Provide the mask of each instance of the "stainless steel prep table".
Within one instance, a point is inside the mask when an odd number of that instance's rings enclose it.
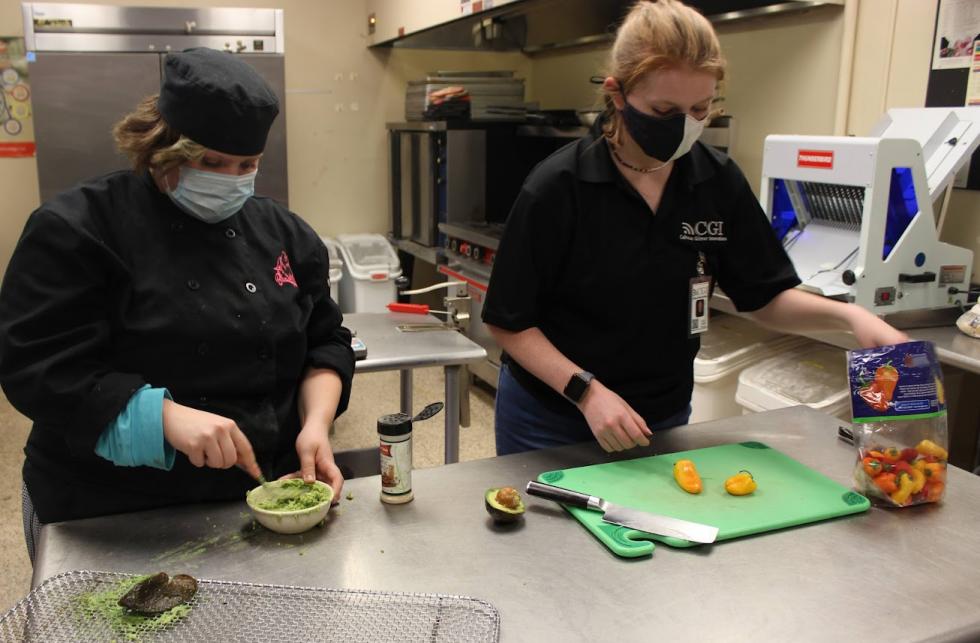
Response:
[[[459,448],[459,373],[461,365],[479,361],[486,357],[486,350],[457,331],[441,330],[414,332],[400,332],[397,326],[405,324],[438,324],[442,321],[430,315],[396,313],[353,313],[344,315],[344,326],[354,332],[367,346],[367,358],[356,362],[355,373],[400,370],[401,411],[412,415],[412,368],[443,365],[445,381],[445,463],[458,462]]]
[[[483,507],[485,489],[508,484],[520,486],[543,471],[612,460],[592,443],[415,471],[412,480],[417,499],[403,507],[380,504],[378,476],[347,481],[353,500],[344,499],[326,526],[301,536],[280,536],[260,529],[252,532],[244,503],[188,507],[46,525],[42,530],[34,576],[35,584],[55,574],[74,569],[187,572],[203,578],[312,586],[462,594],[489,600],[500,611],[503,641],[673,640],[678,641],[963,641],[980,639],[980,529],[980,479],[952,467],[946,503],[899,510],[876,509],[854,516],[687,550],[658,544],[652,557],[628,560],[615,557],[557,505],[530,497],[524,522],[511,528],[494,528]],[[658,432],[653,446],[618,456],[627,458],[748,440],[762,441],[838,481],[850,485],[854,448],[836,439],[837,420],[803,406]]]

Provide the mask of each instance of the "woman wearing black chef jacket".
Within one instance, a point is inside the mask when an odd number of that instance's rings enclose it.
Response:
[[[241,499],[260,474],[324,480],[339,494],[343,483],[328,441],[328,427],[347,406],[354,365],[350,334],[328,292],[328,253],[316,233],[301,219],[271,199],[251,196],[269,128],[279,111],[275,94],[249,66],[231,55],[205,48],[168,55],[160,95],[147,98],[113,131],[119,148],[131,157],[135,171],[121,171],[86,181],[47,202],[31,215],[9,265],[0,294],[0,382],[11,403],[34,422],[25,451],[25,523],[50,522],[199,501]]]
[[[861,346],[896,343],[907,338],[864,309],[814,296],[793,288],[801,283],[741,172],[727,156],[697,141],[725,66],[717,38],[705,17],[676,0],[635,3],[616,35],[603,88],[607,108],[589,136],[565,147],[541,163],[527,179],[513,207],[495,261],[482,316],[505,353],[496,400],[496,452],[503,454],[594,439],[608,452],[649,444],[651,431],[688,422],[695,359],[704,325],[710,279],[716,280],[740,311],[750,312],[760,323],[787,332],[835,328],[852,330]]]

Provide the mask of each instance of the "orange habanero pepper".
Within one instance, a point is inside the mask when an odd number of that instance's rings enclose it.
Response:
[[[862,463],[863,468],[869,477],[873,478],[875,477],[883,472],[882,463],[877,459],[869,456],[863,458]]]
[[[924,492],[925,490],[926,501],[931,502],[937,502],[943,497],[945,485],[942,481],[929,481],[925,487]]]
[[[691,460],[683,459],[675,463],[673,469],[673,475],[678,485],[685,491],[692,494],[699,494],[702,490],[702,482],[694,464]]]
[[[873,479],[873,481],[878,488],[886,494],[890,494],[896,492],[898,488],[896,481],[896,475],[893,473],[883,473]]]

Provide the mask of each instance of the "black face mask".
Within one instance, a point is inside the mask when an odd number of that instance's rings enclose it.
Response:
[[[670,160],[684,139],[686,115],[682,113],[667,117],[659,118],[642,112],[633,107],[626,99],[625,93],[621,91],[625,105],[624,109],[620,112],[627,130],[646,155],[665,162]]]

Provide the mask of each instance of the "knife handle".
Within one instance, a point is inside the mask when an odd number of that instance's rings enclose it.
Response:
[[[598,498],[577,492],[546,484],[534,481],[529,481],[526,487],[526,492],[529,494],[577,507],[589,509],[598,504]]]

